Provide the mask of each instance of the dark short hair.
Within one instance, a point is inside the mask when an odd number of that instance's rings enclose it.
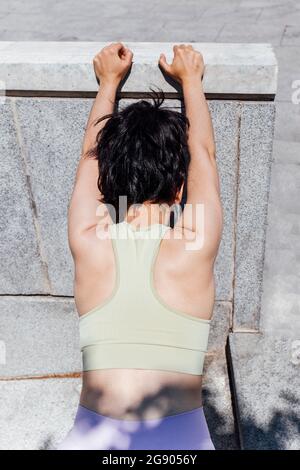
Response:
[[[190,156],[187,143],[187,131],[189,127],[189,122],[186,115],[162,105],[165,100],[165,95],[163,91],[158,92],[151,89],[149,96],[152,102],[143,99],[98,119],[95,125],[104,119],[109,118],[102,129],[98,132],[95,148],[87,153],[97,159],[99,168],[98,187],[102,196],[100,202],[113,205],[118,215],[119,196],[127,196],[127,209],[133,204],[140,204],[144,202],[173,204],[177,194],[183,184],[186,180]]]

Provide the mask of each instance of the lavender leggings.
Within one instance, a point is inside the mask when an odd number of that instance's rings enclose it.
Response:
[[[204,413],[203,407],[159,419],[135,420],[128,420],[111,418],[97,413],[81,405],[79,405],[73,426],[63,441],[56,449],[59,450],[118,450],[173,450],[177,449],[186,450],[214,450],[214,446],[211,440]]]

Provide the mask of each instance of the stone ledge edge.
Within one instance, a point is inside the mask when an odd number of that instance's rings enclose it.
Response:
[[[5,90],[23,91],[60,92],[95,92],[98,87],[94,74],[92,63],[92,57],[109,42],[17,42],[1,41],[0,46],[0,72],[1,88]],[[265,95],[273,97],[276,93],[278,68],[276,58],[271,45],[262,43],[254,44],[208,43],[192,43],[194,48],[202,52],[207,66],[203,83],[205,93],[215,95]],[[122,41],[134,52],[134,62],[130,73],[122,85],[121,92],[138,93],[150,91],[150,87],[159,88],[168,93],[178,93],[180,89],[179,85],[171,79],[166,79],[157,64],[159,53],[164,52],[169,62],[171,62],[173,43],[160,43],[130,42]]]

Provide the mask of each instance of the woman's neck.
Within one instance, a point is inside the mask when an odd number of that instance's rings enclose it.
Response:
[[[168,224],[169,218],[169,207],[165,204],[153,204],[143,203],[135,206],[131,206],[125,216],[124,220],[129,223],[134,227],[145,227],[156,224]]]

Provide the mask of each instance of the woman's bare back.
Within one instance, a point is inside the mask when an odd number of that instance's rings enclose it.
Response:
[[[104,415],[119,418],[154,418],[178,413],[202,406],[201,392],[202,376],[166,371],[134,369],[108,369],[83,372],[83,383],[80,401],[82,405]],[[214,283],[211,260],[200,250],[187,250],[187,243],[192,243],[191,234],[178,227],[169,231],[170,235],[162,240],[153,270],[154,286],[157,296],[169,307],[200,318],[211,319],[214,301]],[[75,301],[79,315],[83,315],[95,307],[104,303],[113,290],[116,276],[115,260],[111,240],[99,240],[95,230],[85,233],[81,242],[81,252],[75,264]]]

